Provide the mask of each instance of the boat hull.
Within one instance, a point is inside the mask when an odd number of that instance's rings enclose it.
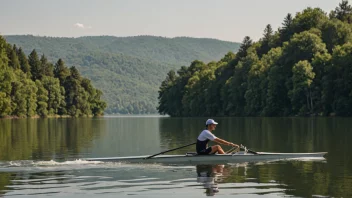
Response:
[[[83,160],[92,161],[115,162],[140,163],[157,163],[180,164],[186,164],[223,163],[232,163],[255,162],[275,161],[280,160],[323,160],[326,158],[327,152],[305,153],[278,153],[258,152],[258,154],[242,154],[244,153],[229,154],[217,155],[219,154],[211,155],[161,155],[148,159],[144,159],[149,156],[114,157],[102,158],[87,158]]]

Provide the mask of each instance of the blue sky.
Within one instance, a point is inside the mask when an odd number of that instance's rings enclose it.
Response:
[[[319,7],[328,13],[337,7],[341,0],[221,0],[55,0],[2,0],[0,10],[0,35],[27,34],[60,37],[73,37],[93,35],[131,36],[142,35],[152,35],[168,37],[184,36],[204,38],[214,38],[222,40],[241,42],[246,35],[257,41],[260,38],[266,25],[271,24],[275,30],[280,26],[287,13],[295,14],[307,7]]]

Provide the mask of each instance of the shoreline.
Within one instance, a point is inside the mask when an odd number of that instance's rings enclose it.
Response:
[[[40,117],[39,115],[31,116],[32,117],[27,117],[11,116],[7,116],[9,115],[1,117],[0,116],[0,120],[13,119],[32,119],[49,118],[76,118],[76,117],[75,117],[68,115],[52,115],[44,117]],[[101,117],[103,116],[99,116],[87,115],[89,116],[85,115],[87,116],[82,116],[78,117],[77,118],[88,117]]]

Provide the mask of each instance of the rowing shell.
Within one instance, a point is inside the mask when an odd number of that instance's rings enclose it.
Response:
[[[278,153],[260,152],[256,152],[259,154],[251,154],[242,152],[238,152],[234,154],[225,154],[203,155],[199,155],[187,153],[186,155],[160,155],[153,158],[145,159],[149,156],[139,156],[119,157],[97,158],[87,158],[83,160],[92,161],[115,162],[140,163],[162,163],[177,164],[181,163],[184,164],[215,163],[223,163],[230,162],[234,163],[253,162],[260,162],[282,160],[297,160],[301,159],[324,160],[327,156],[327,152],[303,153]]]

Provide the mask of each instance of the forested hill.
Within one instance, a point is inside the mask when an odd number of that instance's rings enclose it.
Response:
[[[103,92],[103,99],[109,104],[105,113],[129,113],[133,114],[148,113],[156,113],[158,89],[167,72],[171,69],[178,68],[183,65],[188,65],[194,60],[200,60],[206,62],[220,59],[229,51],[235,52],[239,47],[239,43],[227,42],[214,39],[192,38],[185,37],[169,38],[150,36],[120,37],[106,36],[99,36],[72,38],[42,37],[27,35],[20,35],[16,36],[4,36],[8,43],[21,47],[27,55],[34,49],[40,54],[44,54],[50,61],[55,62],[61,57],[68,66],[74,66],[86,77],[92,80],[92,84]]]
[[[77,69],[73,66],[68,68],[60,58],[55,64],[48,61],[44,55],[39,57],[34,49],[27,58],[23,51],[15,45],[11,45],[7,43],[1,35],[0,37],[0,118],[5,117],[29,117],[38,116],[42,117],[53,116],[72,116],[76,117],[81,116],[102,115],[107,103],[101,100],[102,92],[92,86],[90,80],[81,76]]]
[[[352,7],[347,0],[343,0],[336,8],[327,14],[319,8],[307,8],[295,15],[287,14],[283,21],[282,26],[277,31],[273,31],[270,24],[265,28],[262,38],[257,42],[253,42],[249,37],[245,37],[237,54],[229,54],[219,62],[206,63],[199,61],[195,61],[188,67],[182,67],[176,72],[172,70],[167,75],[160,88],[158,109],[161,114],[168,114],[172,116],[279,116],[312,115],[329,115],[352,116]]]

